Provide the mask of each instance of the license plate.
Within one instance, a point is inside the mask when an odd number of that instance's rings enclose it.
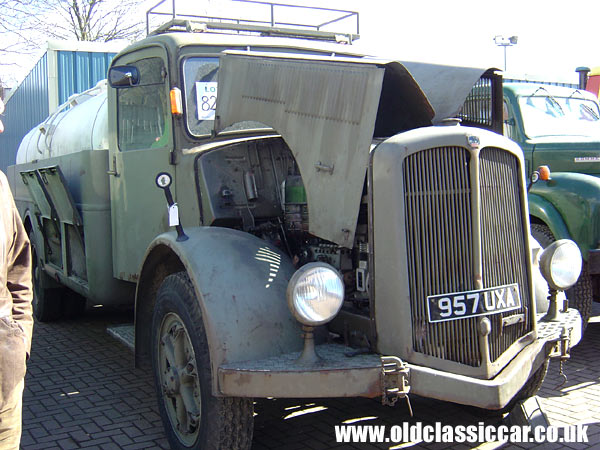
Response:
[[[519,309],[521,306],[521,301],[518,286],[516,283],[507,285],[479,290],[438,295],[428,296],[427,298],[428,318],[429,322],[440,322],[498,313]]]

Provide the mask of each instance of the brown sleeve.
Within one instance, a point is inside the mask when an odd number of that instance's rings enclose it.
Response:
[[[7,287],[12,297],[13,301],[12,313],[13,319],[17,321],[24,330],[27,339],[26,346],[28,355],[30,351],[33,326],[32,307],[32,302],[31,257],[30,242],[12,197],[9,191],[10,205],[7,205],[12,213],[13,223],[13,239],[12,244],[7,250],[6,262],[7,264]]]

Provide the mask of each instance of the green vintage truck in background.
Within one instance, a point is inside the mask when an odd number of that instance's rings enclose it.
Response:
[[[571,239],[578,244],[585,262],[579,281],[567,294],[570,304],[580,311],[585,324],[590,317],[592,302],[600,300],[600,108],[596,97],[585,90],[534,83],[504,83],[504,134],[520,145],[524,153],[528,177],[541,165],[548,165],[551,171],[551,180],[545,181],[541,180],[531,186],[528,196],[532,234],[544,247],[555,240],[566,238]]]
[[[279,24],[273,14],[281,5],[273,4],[267,24],[176,16],[114,57],[106,82],[74,98],[26,136],[8,176],[35,250],[35,316],[48,321],[84,304],[135,304],[135,363],[153,370],[160,411],[172,448],[250,448],[252,437],[253,397],[378,397],[388,405],[410,393],[502,412],[535,393],[544,379],[550,356],[564,358],[581,337],[581,320],[578,311],[561,307],[561,292],[577,280],[582,259],[574,243],[563,239],[543,251],[530,236],[524,158],[517,144],[490,130],[489,114],[460,113],[466,127],[453,120],[476,83],[489,91],[488,100],[478,111],[497,112],[501,78],[494,71],[382,60],[358,55],[349,44],[358,34]],[[345,19],[358,20],[355,12],[314,8]]]

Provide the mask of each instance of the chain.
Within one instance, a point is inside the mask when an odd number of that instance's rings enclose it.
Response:
[[[555,389],[559,389],[567,383],[568,379],[566,375],[563,370],[564,362],[570,358],[570,344],[571,334],[572,328],[567,329],[563,327],[560,338],[558,342],[560,355],[559,370],[559,376],[561,376],[563,380]]]

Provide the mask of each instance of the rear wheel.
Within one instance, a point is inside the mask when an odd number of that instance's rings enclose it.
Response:
[[[62,315],[63,301],[63,297],[65,293],[65,289],[61,288],[45,288],[49,281],[47,275],[42,269],[37,250],[31,235],[30,236],[32,255],[32,272],[33,294],[33,300],[32,305],[33,309],[33,313],[36,319],[41,322],[47,322],[59,319]]]
[[[64,295],[62,299],[62,314],[65,318],[72,319],[78,318],[84,314],[86,306],[86,299],[79,294],[69,289],[65,289]]]
[[[246,449],[251,447],[253,428],[253,403],[251,399],[239,398],[223,398],[213,396],[210,357],[201,313],[192,283],[185,271],[167,277],[159,287],[152,324],[152,360],[159,410],[171,448],[177,449]]]
[[[582,332],[584,332],[591,314],[593,298],[592,282],[587,263],[584,261],[579,279],[575,285],[565,292],[570,306],[578,310],[582,318]],[[531,232],[533,236],[540,244],[544,249],[556,240],[549,227],[543,224],[531,224]]]

